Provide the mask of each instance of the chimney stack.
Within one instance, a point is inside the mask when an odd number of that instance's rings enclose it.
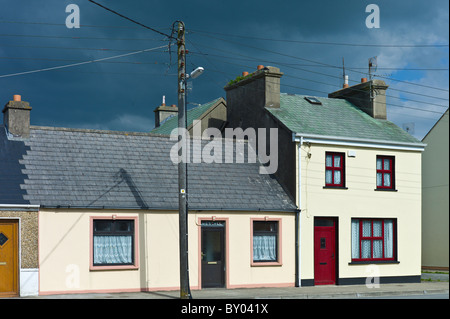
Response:
[[[386,104],[386,91],[388,87],[384,81],[380,80],[374,80],[368,81],[367,78],[362,78],[360,83],[349,87],[345,87],[335,92],[328,94],[328,97],[333,98],[339,98],[347,100],[374,118],[379,119],[387,119]]]
[[[13,101],[9,101],[5,106],[3,110],[3,123],[10,134],[16,137],[28,138],[30,133],[30,114],[31,108],[28,102],[22,101],[20,95],[13,95]]]
[[[165,96],[163,96],[162,103],[161,105],[154,110],[155,114],[155,128],[160,126],[163,121],[169,117],[173,115],[177,115],[178,113],[178,109],[176,105],[166,106],[165,100]]]
[[[234,80],[229,82],[224,88],[226,92],[227,108],[227,119],[230,127],[240,127],[244,129],[248,127],[258,127],[259,117],[264,116],[263,108],[280,108],[280,79],[283,74],[278,67],[258,65],[255,71],[249,74],[244,71],[242,75],[246,78],[239,77]]]

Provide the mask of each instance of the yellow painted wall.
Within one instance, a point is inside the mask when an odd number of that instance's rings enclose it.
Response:
[[[178,212],[95,211],[71,210],[52,210],[46,209],[39,212],[39,238],[40,294],[90,292],[156,290],[177,289],[179,285]],[[227,288],[263,286],[285,286],[294,285],[294,271],[295,257],[294,245],[295,229],[294,224],[295,218],[293,213],[258,213],[252,214],[239,212],[233,213],[213,212],[203,213],[189,212],[189,239],[190,283],[192,289],[198,289],[199,281],[199,228],[197,224],[201,218],[223,218],[227,219],[228,235],[228,279]],[[90,270],[89,263],[90,241],[90,217],[111,216],[138,217],[139,246],[139,269],[115,270]],[[282,266],[252,267],[250,259],[250,232],[251,218],[265,218],[281,218],[282,228]]]
[[[358,278],[370,276],[375,269],[379,276],[419,276],[421,271],[421,153],[419,152],[339,146],[332,146],[313,144],[309,146],[303,145],[300,153],[302,174],[301,181],[301,280],[314,279],[314,247],[313,243],[314,229],[314,217],[338,217],[338,230],[339,278]],[[398,248],[398,264],[377,264],[377,268],[369,267],[365,265],[348,265],[351,261],[351,219],[360,217],[377,218],[397,218]],[[346,189],[324,189],[325,183],[325,152],[338,152],[345,153],[345,161]],[[376,191],[376,155],[395,156],[395,168],[396,192],[382,191]],[[355,151],[356,157],[348,157],[348,150]]]

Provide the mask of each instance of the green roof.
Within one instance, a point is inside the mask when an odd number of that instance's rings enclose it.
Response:
[[[292,132],[302,134],[308,135],[329,136],[347,138],[353,138],[404,143],[421,143],[421,142],[391,122],[386,120],[376,119],[367,114],[351,103],[343,99],[319,97],[313,96],[322,103],[320,104],[312,104],[305,99],[306,95],[296,95],[280,93],[280,108],[266,108],[266,110],[279,120]]]
[[[221,98],[217,98],[217,99],[201,105],[195,107],[187,111],[187,128],[192,124],[193,120],[198,119],[210,108],[218,102]],[[173,129],[178,128],[178,115],[170,117],[163,122],[159,127],[153,129],[151,132],[152,133],[164,135],[170,135]]]

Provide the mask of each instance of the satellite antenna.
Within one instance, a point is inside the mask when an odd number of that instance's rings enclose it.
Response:
[[[373,78],[373,73],[376,72],[377,68],[377,56],[373,57],[372,56],[369,60],[369,77],[371,81]]]
[[[402,124],[403,130],[407,132],[411,135],[414,135],[415,131],[415,123],[413,122],[409,122],[411,123],[404,123]]]

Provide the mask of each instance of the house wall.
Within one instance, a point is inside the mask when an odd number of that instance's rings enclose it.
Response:
[[[400,151],[342,146],[337,146],[314,144],[308,146],[304,144],[300,152],[301,160],[301,228],[300,232],[301,258],[301,276],[302,282],[312,284],[314,280],[314,217],[337,217],[338,221],[337,236],[337,254],[338,258],[337,271],[338,283],[355,283],[364,284],[366,277],[371,276],[390,278],[394,281],[400,281],[420,280],[421,266],[421,156],[420,152]],[[397,263],[377,263],[375,267],[368,264],[351,264],[351,218],[397,218],[397,248],[398,254]],[[346,189],[333,189],[325,188],[325,152],[338,152],[345,153],[345,161]],[[376,155],[395,156],[395,169],[396,191],[375,191],[376,185]],[[355,151],[355,157],[348,157],[348,151]]]
[[[422,185],[423,197],[423,210],[422,221],[423,225],[422,260],[422,266],[430,268],[444,268],[448,269],[449,265],[449,158],[449,116],[448,110],[445,114],[423,140],[427,145],[422,157],[423,181]]]
[[[173,211],[97,211],[75,210],[46,210],[40,210],[39,251],[40,275],[40,294],[80,293],[89,292],[150,291],[179,289],[178,213]],[[191,289],[200,289],[200,225],[202,220],[224,220],[226,224],[226,247],[227,273],[226,288],[269,286],[294,286],[295,242],[295,217],[293,213],[259,213],[189,212],[189,255],[190,283]],[[114,215],[118,218],[136,218],[139,241],[138,254],[139,261],[138,266],[127,269],[93,270],[90,266],[90,247],[91,243],[90,222],[92,218],[103,218]],[[282,226],[281,237],[282,262],[280,265],[252,266],[250,258],[251,238],[250,234],[252,218],[278,218]]]
[[[23,296],[38,295],[38,217],[38,212],[34,210],[25,211],[11,210],[2,210],[0,213],[0,219],[17,220],[19,227],[19,268],[19,290],[20,296]]]

